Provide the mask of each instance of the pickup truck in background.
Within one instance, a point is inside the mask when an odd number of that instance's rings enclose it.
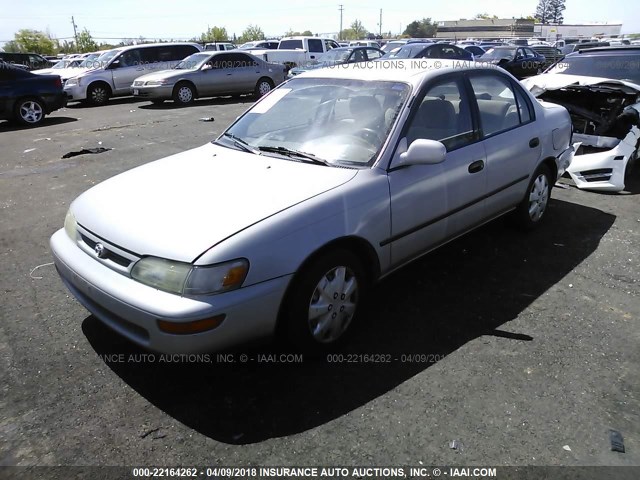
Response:
[[[288,69],[298,66],[302,66],[310,63],[316,60],[322,54],[334,48],[339,48],[340,46],[335,40],[327,38],[299,36],[294,37],[286,37],[281,39],[277,49],[255,49],[246,51],[268,62],[284,64]]]

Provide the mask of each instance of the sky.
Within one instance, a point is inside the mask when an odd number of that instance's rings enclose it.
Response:
[[[172,1],[166,0],[106,0],[102,2],[70,0],[0,0],[0,45],[14,38],[14,33],[21,29],[47,30],[53,38],[73,39],[72,15],[79,30],[87,28],[95,39],[117,43],[123,38],[162,38],[187,39],[199,35],[212,26],[225,27],[230,36],[239,36],[249,24],[258,25],[267,36],[280,36],[289,30],[299,31],[310,30],[315,33],[337,33],[340,25],[339,4],[343,5],[343,28],[347,28],[357,18],[370,31],[379,32],[380,12],[382,8],[382,31],[398,34],[413,20],[429,17],[435,20],[456,20],[462,18],[472,18],[480,12],[504,18],[527,16],[534,13],[538,0],[493,0],[489,2],[479,2],[472,0],[402,0],[398,2],[362,0],[313,0],[309,2],[294,2],[290,0],[249,0],[220,2],[189,0]],[[622,33],[640,33],[640,9],[636,0],[566,0],[565,23],[583,23],[594,22],[623,23]]]

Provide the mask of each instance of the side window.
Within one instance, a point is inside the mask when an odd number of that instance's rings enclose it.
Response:
[[[224,69],[233,67],[233,59],[231,54],[223,53],[214,56],[210,61],[213,69]]]
[[[367,49],[367,54],[368,60],[374,60],[380,58],[382,54],[377,50],[373,49]]]
[[[245,54],[236,53],[234,54],[230,54],[235,68],[253,67],[258,65],[252,58]]]
[[[533,118],[533,108],[530,101],[527,99],[521,89],[516,86],[514,90],[515,90],[516,98],[518,106],[518,110],[520,118],[520,123],[523,124],[530,122]]]
[[[524,49],[525,53],[525,57],[528,58],[535,58],[536,55],[535,54],[533,50],[529,49]]]
[[[470,76],[470,82],[475,96],[479,111],[482,130],[485,137],[517,127],[520,123],[520,118],[514,92],[510,81],[503,77],[493,73],[489,74],[475,75]]]
[[[442,47],[438,45],[430,47],[429,47],[422,52],[419,56],[422,58],[426,57],[431,58],[440,58],[441,54],[441,49]]]
[[[321,53],[324,51],[323,48],[323,44],[322,40],[318,39],[310,39],[308,40],[309,52],[316,53]]]
[[[156,62],[160,61],[160,55],[161,47],[149,47],[140,49],[141,61],[145,64],[152,64]]]
[[[477,137],[472,125],[470,105],[461,77],[441,82],[429,87],[421,101],[418,105],[407,131],[407,141],[409,145],[417,139],[428,139],[441,141],[449,151],[462,147],[474,141]]]
[[[136,66],[140,65],[141,61],[142,61],[140,51],[139,49],[133,49],[135,50],[130,50],[123,53],[119,58],[120,62],[119,66],[122,68],[127,67]]]
[[[524,48],[518,48],[516,54],[516,59],[521,59],[525,58]]]

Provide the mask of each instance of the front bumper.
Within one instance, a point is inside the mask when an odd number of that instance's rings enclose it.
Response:
[[[56,268],[66,286],[82,305],[104,323],[120,334],[142,347],[164,353],[194,353],[214,351],[241,344],[252,339],[273,335],[280,304],[292,275],[281,277],[226,293],[194,299],[167,293],[142,284],[105,266],[85,252],[61,229],[51,237],[50,244]],[[227,315],[225,320],[215,329],[195,334],[168,334],[159,329],[157,320],[165,320],[178,323],[214,317],[221,314]]]
[[[71,101],[79,101],[84,100],[87,98],[85,86],[75,85],[69,86],[65,81],[64,91],[67,96],[67,99]]]
[[[632,127],[627,136],[611,149],[598,152],[579,155],[575,155],[572,162],[567,171],[579,189],[617,192],[625,189],[625,175],[628,163],[633,160],[640,137],[640,129]]]
[[[131,94],[136,97],[154,99],[172,99],[174,85],[163,85],[161,86],[131,86]]]

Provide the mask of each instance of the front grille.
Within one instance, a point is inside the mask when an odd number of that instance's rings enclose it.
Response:
[[[127,269],[132,262],[128,259],[116,253],[112,250],[105,246],[105,250],[106,254],[101,258],[108,259],[122,266]],[[98,242],[93,240],[86,235],[80,234],[82,240],[90,249],[94,250]]]
[[[134,253],[110,243],[87,229],[81,225],[78,225],[78,245],[88,254],[111,269],[123,274],[128,275],[131,267],[138,261],[140,257]],[[102,251],[99,256],[96,247]],[[97,247],[99,243],[102,247]]]

